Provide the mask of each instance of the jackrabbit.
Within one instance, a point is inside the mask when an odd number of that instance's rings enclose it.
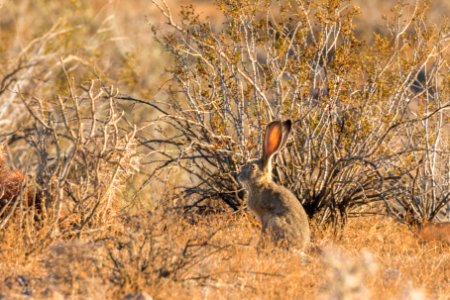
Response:
[[[277,184],[272,181],[272,162],[273,156],[281,150],[286,144],[291,128],[291,120],[284,121],[286,122],[275,121],[269,124],[266,129],[263,144],[263,153],[261,158],[250,161],[243,167],[237,178],[248,192],[248,206],[259,219],[262,225],[262,233],[264,234],[268,231],[274,243],[293,247],[302,251],[306,249],[310,242],[310,231],[308,217],[300,202],[293,193],[286,188]]]

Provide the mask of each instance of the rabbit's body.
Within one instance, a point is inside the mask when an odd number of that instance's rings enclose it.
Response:
[[[296,197],[288,189],[273,182],[262,182],[253,184],[248,190],[248,206],[253,211],[260,221],[262,225],[262,233],[269,232],[273,241],[277,243],[280,242],[287,242],[288,245],[303,249],[309,244],[310,238],[310,233],[307,215]]]
[[[237,178],[244,186],[248,192],[248,206],[260,220],[262,227],[263,235],[268,231],[272,239],[277,244],[282,244],[302,250],[306,249],[310,242],[310,232],[308,218],[306,213],[296,196],[286,188],[273,182],[271,174],[272,172],[271,157],[276,153],[285,145],[291,124],[289,120],[283,123],[277,122],[269,123],[265,138],[263,156],[261,159],[252,161],[245,165]]]

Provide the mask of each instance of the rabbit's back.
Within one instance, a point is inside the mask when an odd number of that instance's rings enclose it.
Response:
[[[286,242],[290,245],[303,249],[310,243],[310,232],[308,218],[306,213],[299,201],[287,188],[278,185],[272,182],[268,182],[258,187],[254,193],[250,192],[249,197],[249,206],[261,220],[262,226],[264,231],[269,231],[274,242]]]

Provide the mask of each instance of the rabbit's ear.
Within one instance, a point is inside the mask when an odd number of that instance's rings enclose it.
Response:
[[[284,121],[286,122],[275,121],[269,124],[267,127],[264,139],[262,161],[265,166],[270,160],[272,156],[285,146],[289,133],[291,129],[291,120]]]
[[[290,132],[291,132],[292,123],[291,120],[288,119],[282,123],[282,140],[280,146],[278,150],[280,151],[281,150],[286,146]]]

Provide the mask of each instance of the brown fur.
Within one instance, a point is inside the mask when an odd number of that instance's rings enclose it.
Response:
[[[22,173],[18,171],[13,171],[9,168],[6,165],[3,158],[3,153],[1,148],[0,150],[0,212],[3,209],[4,205],[18,196],[20,192],[22,183],[24,178]]]
[[[269,233],[273,241],[277,244],[285,244],[304,251],[308,246],[310,242],[310,231],[308,217],[300,202],[293,193],[284,187],[279,185],[272,181],[272,157],[281,150],[287,142],[287,138],[291,127],[291,120],[283,122],[277,121],[270,123],[267,127],[263,145],[263,154],[261,159],[251,161],[244,166],[238,177],[238,179],[248,191],[248,205],[261,222],[263,234]]]
[[[17,170],[13,170],[7,166],[4,160],[3,155],[3,151],[4,150],[0,149],[0,220],[2,217],[2,212],[4,214],[8,207],[12,207],[19,199],[22,199],[22,204],[26,207],[30,207],[34,206],[39,209],[41,205],[41,200],[38,194],[36,194],[30,187],[22,191],[22,187],[24,183],[24,175],[21,171]]]

